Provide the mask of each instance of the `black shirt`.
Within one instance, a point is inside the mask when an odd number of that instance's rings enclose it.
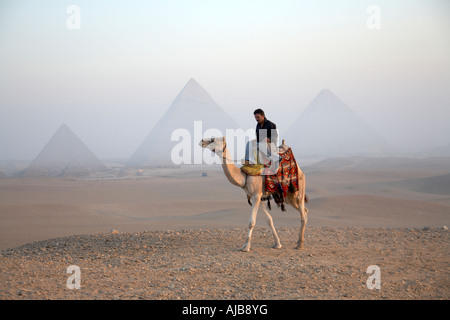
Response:
[[[256,132],[257,142],[263,141],[266,136],[272,142],[276,144],[277,143],[278,135],[275,124],[266,118],[265,118],[263,123],[261,127],[259,123],[257,123],[256,128]],[[260,130],[264,130],[260,132]]]

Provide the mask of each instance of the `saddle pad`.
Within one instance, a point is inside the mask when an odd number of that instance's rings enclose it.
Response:
[[[261,175],[261,174],[264,169],[264,165],[260,164],[256,164],[258,165],[243,165],[240,169],[245,173],[252,176],[256,176]]]

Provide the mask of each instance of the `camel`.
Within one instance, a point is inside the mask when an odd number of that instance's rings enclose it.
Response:
[[[256,176],[248,175],[235,165],[228,151],[225,137],[203,138],[199,144],[202,148],[207,148],[220,157],[222,157],[222,167],[224,172],[230,183],[241,188],[246,192],[247,196],[251,201],[252,208],[248,228],[247,240],[240,251],[246,252],[250,251],[252,232],[255,225],[258,211],[260,207],[265,214],[267,222],[272,231],[275,243],[271,248],[280,249],[282,246],[274,226],[273,220],[264,203],[262,200],[267,199],[270,195],[265,193],[265,176]],[[287,192],[286,203],[295,208],[300,213],[301,221],[301,225],[298,239],[296,249],[302,249],[304,241],[304,234],[307,222],[307,216],[308,210],[305,206],[307,199],[305,192],[305,178],[304,174],[298,166],[299,190],[294,193]]]

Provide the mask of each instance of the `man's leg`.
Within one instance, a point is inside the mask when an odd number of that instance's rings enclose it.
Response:
[[[245,155],[245,163],[246,165],[253,164],[255,163],[253,155],[254,144],[253,141],[248,141],[246,146]]]
[[[267,143],[263,142],[259,144],[259,148],[261,152],[260,156],[263,161],[261,162],[267,166],[268,165],[269,165],[268,170],[269,174],[273,174],[277,172],[278,168],[281,158],[278,154],[276,145],[273,143]]]
[[[258,163],[264,164],[267,165],[270,161],[270,154],[271,156],[270,148],[270,144],[269,144],[265,141],[261,141],[263,142],[258,143]]]
[[[245,152],[245,161],[248,162],[249,160],[249,154],[250,142],[247,142]]]

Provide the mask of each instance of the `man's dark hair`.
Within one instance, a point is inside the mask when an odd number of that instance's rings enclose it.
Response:
[[[259,114],[265,117],[264,111],[261,109],[257,109],[254,111],[254,115]]]

